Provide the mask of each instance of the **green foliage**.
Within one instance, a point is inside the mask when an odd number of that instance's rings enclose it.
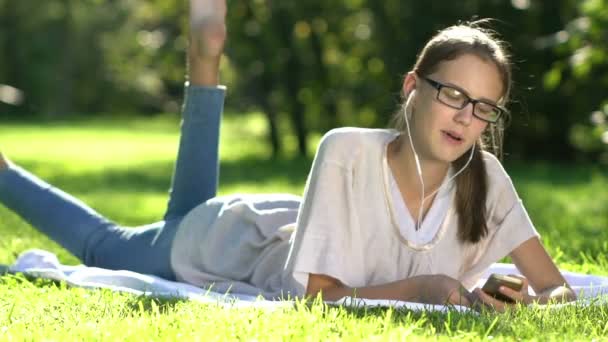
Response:
[[[594,159],[604,163],[608,163],[608,136],[604,135],[606,131],[605,117],[606,111],[597,110],[601,103],[606,101],[606,93],[604,89],[608,86],[608,76],[606,76],[606,58],[608,58],[608,43],[606,39],[608,19],[608,1],[602,0],[585,0],[577,2],[574,16],[569,19],[563,28],[546,41],[555,51],[559,59],[545,75],[545,88],[553,91],[559,89],[563,96],[569,97],[574,103],[579,104],[586,103],[581,108],[586,108],[587,112],[581,112],[579,120],[570,120],[569,139],[572,145]],[[592,117],[590,121],[586,118]]]
[[[604,106],[604,110],[599,110],[591,113],[589,123],[579,124],[574,125],[571,129],[570,139],[576,147],[590,155],[594,155],[601,164],[608,165],[608,106]]]
[[[294,153],[289,143],[302,155],[309,151],[310,134],[319,134],[333,127],[347,125],[385,128],[400,99],[402,77],[413,65],[416,54],[436,30],[473,18],[497,17],[493,25],[510,44],[515,64],[515,100],[512,104],[513,120],[508,132],[506,151],[516,158],[599,159],[597,132],[589,133],[588,115],[606,101],[608,43],[606,37],[608,4],[605,0],[513,1],[462,0],[457,2],[400,0],[284,1],[254,0],[230,0],[228,4],[229,40],[222,70],[223,80],[231,89],[228,106],[238,110],[260,110],[265,116],[269,153],[276,156]],[[88,1],[52,0],[42,2],[31,0],[0,0],[0,54],[4,57],[0,70],[0,117],[39,114],[54,117],[75,113],[178,112],[185,70],[184,55],[187,44],[187,4],[174,0]],[[1,87],[3,83],[23,91],[26,100],[19,106],[9,105]],[[595,143],[587,142],[585,136],[595,136]]]
[[[22,108],[2,107],[3,112],[37,113],[58,116],[79,112],[125,111],[135,109],[146,111],[177,110],[177,106],[170,96],[177,91],[173,88],[183,80],[184,66],[182,55],[186,45],[180,27],[186,20],[186,9],[177,1],[87,1],[57,0],[44,2],[0,0],[0,16],[7,26],[0,34],[0,50],[5,59],[0,71],[0,81],[25,91],[26,102]]]

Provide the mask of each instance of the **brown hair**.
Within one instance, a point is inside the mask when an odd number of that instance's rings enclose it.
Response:
[[[488,22],[488,20],[481,20],[476,22],[452,26],[438,32],[425,46],[417,58],[413,71],[420,76],[426,76],[436,71],[441,62],[455,59],[466,54],[472,54],[495,64],[500,74],[503,85],[503,94],[499,104],[504,106],[508,101],[512,84],[511,67],[510,60],[503,42],[498,39],[493,31],[479,26]],[[461,242],[477,242],[487,235],[486,212],[486,201],[488,189],[487,174],[482,152],[489,147],[498,158],[502,158],[502,148],[504,125],[507,115],[503,115],[497,123],[489,125],[476,144],[472,159],[468,167],[459,174],[456,179],[456,207],[459,220],[458,237]],[[404,104],[393,118],[393,126],[401,132],[405,131]],[[458,171],[465,165],[471,153],[465,153],[452,163]]]

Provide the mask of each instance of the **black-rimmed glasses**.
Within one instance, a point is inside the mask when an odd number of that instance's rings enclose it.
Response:
[[[472,99],[467,95],[465,91],[456,87],[441,83],[426,77],[421,77],[437,90],[437,94],[436,99],[441,103],[449,107],[456,109],[462,109],[470,103],[473,103],[473,115],[483,121],[490,123],[496,123],[499,119],[507,110],[496,105],[485,101]]]

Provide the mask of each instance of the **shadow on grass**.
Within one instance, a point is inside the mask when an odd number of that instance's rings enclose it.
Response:
[[[21,163],[22,167],[28,170],[44,170],[44,173],[49,175],[44,180],[65,190],[81,193],[87,193],[93,190],[106,189],[116,191],[134,192],[149,191],[165,192],[169,190],[172,171],[174,166],[173,162],[160,161],[140,163],[124,167],[116,167],[86,171],[71,172],[61,169],[54,171],[48,169],[57,166],[51,163],[30,162]],[[260,159],[252,157],[231,161],[222,161],[220,167],[220,188],[237,186],[238,184],[249,183],[254,184],[259,183],[264,184],[278,181],[282,183],[296,186],[304,184],[311,164],[311,158],[282,159]]]
[[[309,172],[312,161],[310,158],[280,159],[262,160],[255,158],[245,158],[232,162],[222,162],[220,166],[220,187],[233,185],[245,182],[250,183],[261,182],[265,183],[273,181],[280,180],[291,185],[303,185]]]
[[[535,182],[546,183],[556,185],[576,185],[589,183],[594,177],[599,176],[608,180],[608,170],[592,164],[579,165],[563,164],[543,162],[533,162],[529,163],[519,162],[506,162],[505,167],[511,178],[519,182]]]
[[[129,192],[153,191],[162,192],[168,191],[174,165],[172,161],[158,161],[139,163],[135,162],[131,165],[127,166],[81,171],[73,171],[65,170],[60,164],[28,161],[20,164],[27,170],[42,170],[49,176],[45,177],[45,181],[74,192],[86,193],[92,190],[107,189]],[[297,186],[303,186],[310,169],[312,162],[312,158],[293,158],[261,159],[257,157],[248,157],[237,160],[222,161],[220,167],[220,189],[224,187],[233,187],[243,183],[254,184],[267,184],[275,182]],[[557,166],[552,164],[542,163],[527,164],[517,163],[507,165],[507,169],[517,184],[534,183],[545,183],[555,185],[574,185],[590,183],[594,177],[599,176],[604,179],[608,179],[608,170],[590,167]]]

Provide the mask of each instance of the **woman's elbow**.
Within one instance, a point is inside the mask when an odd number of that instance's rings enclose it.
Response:
[[[345,289],[341,282],[334,278],[325,275],[319,274],[309,274],[309,277],[305,295],[309,298],[314,298],[320,296],[324,300],[336,300],[341,298],[345,295],[342,293]]]

